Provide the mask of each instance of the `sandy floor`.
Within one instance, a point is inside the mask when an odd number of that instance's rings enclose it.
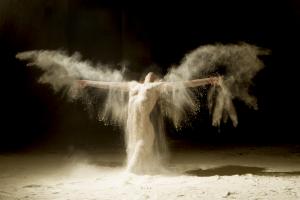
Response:
[[[123,173],[122,162],[124,155],[116,153],[112,154],[96,152],[90,153],[78,153],[71,155],[52,153],[0,154],[0,200],[22,199],[41,200],[59,199],[64,200],[103,200],[108,199],[119,200],[126,199],[130,200],[151,199],[187,199],[276,199],[280,200],[287,199],[300,199],[300,153],[299,148],[273,147],[241,147],[239,148],[227,148],[221,149],[207,148],[200,150],[189,150],[172,152],[171,160],[168,167],[169,171],[159,175],[146,175],[140,176]]]

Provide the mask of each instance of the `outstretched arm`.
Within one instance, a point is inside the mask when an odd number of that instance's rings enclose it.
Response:
[[[221,77],[212,77],[208,78],[198,79],[186,81],[183,82],[184,86],[189,87],[197,87],[207,85],[219,85],[220,83]]]
[[[222,77],[217,77],[218,76],[214,77],[200,79],[197,79],[185,81],[171,82],[164,82],[163,86],[167,89],[171,89],[177,86],[175,85],[177,84],[181,84],[186,87],[197,87],[207,85],[220,85],[221,80],[222,82]]]
[[[84,88],[85,87],[91,87],[103,89],[108,89],[112,88],[113,89],[117,89],[127,91],[129,90],[129,86],[128,82],[108,82],[100,81],[82,80],[77,80],[77,82],[80,86]]]

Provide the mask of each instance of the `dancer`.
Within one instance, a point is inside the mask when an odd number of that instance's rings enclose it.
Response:
[[[156,140],[155,135],[156,131],[150,119],[150,115],[154,108],[162,92],[166,92],[173,89],[177,84],[182,84],[186,87],[196,87],[209,84],[216,85],[219,83],[220,77],[215,77],[185,81],[181,83],[163,82],[153,72],[149,72],[142,83],[134,82],[105,82],[101,81],[79,80],[78,82],[82,88],[87,86],[104,89],[112,88],[129,92],[128,107],[128,113],[125,131],[126,131],[127,171],[137,173],[152,173],[158,171],[161,166],[160,165],[159,159],[155,153],[154,145]]]

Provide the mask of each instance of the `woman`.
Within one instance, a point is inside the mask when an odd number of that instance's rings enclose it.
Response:
[[[171,90],[179,85],[186,87],[196,87],[210,84],[215,85],[220,83],[220,77],[215,77],[178,82],[165,82],[160,80],[153,72],[149,72],[142,83],[133,81],[131,82],[108,82],[84,80],[79,80],[78,82],[82,88],[86,86],[105,89],[115,89],[129,92],[127,119],[125,130],[126,137],[127,165],[127,171],[135,173],[152,173],[160,169],[160,155],[157,155],[155,148],[156,133],[155,126],[154,126],[150,116],[153,111],[161,93],[170,91]]]

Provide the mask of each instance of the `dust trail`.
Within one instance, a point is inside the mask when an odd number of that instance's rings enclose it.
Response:
[[[69,98],[74,99],[82,98],[88,106],[89,105],[93,104],[96,96],[95,91],[89,92],[78,86],[76,81],[80,79],[84,79],[98,81],[104,81],[113,82],[111,81],[121,82],[125,82],[124,73],[125,69],[119,70],[113,69],[112,66],[99,63],[94,65],[89,61],[81,61],[81,55],[78,53],[68,56],[66,52],[60,51],[38,50],[40,51],[29,51],[18,53],[15,57],[21,60],[30,60],[28,66],[35,66],[39,68],[44,72],[39,79],[39,82],[49,84],[55,92],[57,92],[63,89]],[[107,92],[107,96],[105,102],[101,102],[106,106],[100,106],[98,101],[97,105],[98,115],[99,119],[107,123],[119,124],[123,125],[126,121],[126,112],[128,97],[121,91],[116,91],[112,88],[103,92]]]
[[[257,109],[257,105],[256,98],[248,93],[249,87],[251,86],[253,77],[265,66],[258,56],[270,54],[269,50],[260,48],[256,46],[245,43],[239,44],[231,44],[225,45],[219,44],[202,46],[187,54],[184,58],[179,66],[173,66],[166,75],[164,80],[169,81],[181,81],[219,75],[223,77],[220,87],[211,87],[208,92],[208,105],[213,118],[212,123],[215,126],[219,126],[222,119],[226,122],[228,117],[232,120],[234,126],[236,126],[238,122],[236,112],[232,100],[236,98],[240,99],[252,108]],[[167,114],[173,121],[176,126],[179,122],[184,119],[185,113],[181,108],[186,107],[189,111],[194,111],[198,104],[191,92],[181,86],[181,90],[174,91],[172,95],[169,95],[169,102],[176,102],[176,104],[167,104],[170,106],[165,109]],[[178,111],[174,112],[174,110],[180,110]]]

